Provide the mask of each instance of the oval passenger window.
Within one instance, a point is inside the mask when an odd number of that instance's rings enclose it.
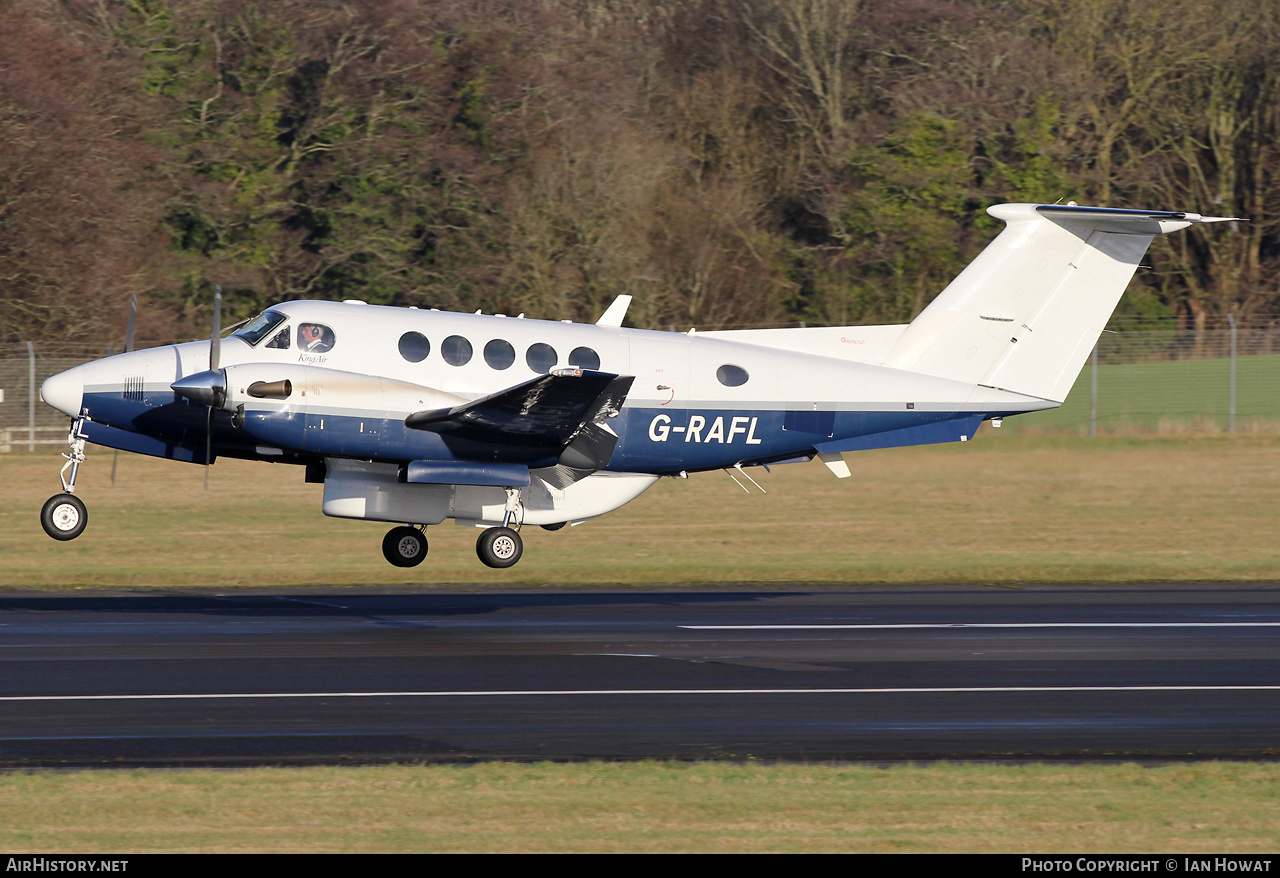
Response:
[[[749,376],[745,369],[734,365],[723,365],[717,371],[717,378],[722,385],[732,387],[740,386],[748,382]]]
[[[447,337],[441,344],[441,357],[449,364],[453,366],[462,366],[468,363],[473,355],[473,349],[471,344],[467,339],[456,335]]]
[[[590,370],[600,370],[600,359],[598,354],[592,349],[588,347],[578,347],[573,350],[569,357],[568,363],[572,366]]]
[[[513,364],[515,359],[515,352],[513,346],[508,342],[502,339],[494,339],[487,343],[484,349],[484,357],[489,366],[497,370],[505,370]]]
[[[533,372],[548,373],[556,365],[558,358],[557,352],[550,345],[543,343],[535,343],[529,347],[526,353],[526,363]]]
[[[429,355],[431,348],[429,340],[419,332],[406,332],[399,339],[398,349],[403,358],[410,362],[421,362]]]

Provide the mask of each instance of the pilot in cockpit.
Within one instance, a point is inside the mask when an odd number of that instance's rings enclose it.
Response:
[[[321,353],[329,351],[333,345],[332,333],[327,332],[327,328],[317,324],[301,323],[298,330],[298,343],[300,348],[308,352]]]

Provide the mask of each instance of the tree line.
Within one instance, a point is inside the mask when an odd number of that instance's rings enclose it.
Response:
[[[0,24],[0,332],[5,340],[120,340],[131,295],[140,299],[140,336],[157,340],[199,336],[207,325],[213,284],[224,287],[228,322],[282,299],[319,298],[592,321],[617,294],[635,296],[629,321],[648,328],[909,321],[1000,230],[984,209],[997,201],[1064,201],[1247,217],[1250,222],[1199,228],[1157,243],[1121,308],[1128,314],[1177,315],[1198,329],[1235,316],[1280,313],[1278,225],[1278,0],[412,0],[8,0]]]

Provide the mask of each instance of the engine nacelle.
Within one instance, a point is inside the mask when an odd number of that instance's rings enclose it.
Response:
[[[294,411],[347,415],[365,413],[378,418],[403,418],[412,413],[428,409],[447,408],[466,402],[464,398],[427,387],[384,377],[298,364],[247,363],[225,367],[226,387],[224,410],[235,411],[242,404],[247,411]]]
[[[430,388],[390,378],[299,364],[250,363],[226,366],[221,408],[233,412],[233,423],[246,435],[265,445],[327,455],[380,456],[388,440],[399,442],[404,435],[403,419],[417,411],[454,407],[466,399]],[[434,437],[419,444],[440,444]]]

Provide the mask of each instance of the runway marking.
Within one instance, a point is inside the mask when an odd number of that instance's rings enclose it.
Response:
[[[1055,628],[1221,628],[1244,627],[1280,627],[1280,621],[1266,622],[1055,622],[1033,623],[929,623],[857,624],[765,624],[743,625],[682,625],[677,627],[692,630],[844,630],[875,629],[961,629],[965,628],[984,629]]]
[[[238,693],[0,696],[0,702],[130,701],[165,700],[373,698],[412,697],[452,697],[571,696],[603,695],[612,696],[661,695],[790,695],[842,694],[853,695],[902,694],[1036,693],[1095,692],[1280,691],[1280,684],[1245,685],[1173,685],[952,687],[856,688],[764,688],[742,689],[608,689],[586,690],[474,690],[288,693]]]

